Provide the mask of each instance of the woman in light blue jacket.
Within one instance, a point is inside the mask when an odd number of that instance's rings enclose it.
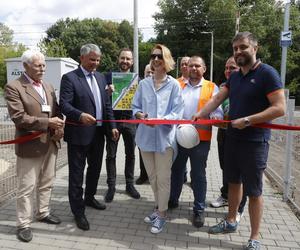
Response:
[[[142,156],[152,189],[154,194],[156,210],[144,219],[145,222],[152,224],[151,233],[157,233],[161,232],[166,222],[166,212],[168,208],[168,201],[170,193],[170,182],[172,161],[175,157],[177,143],[175,137],[176,125],[148,125],[140,124],[136,132],[136,145],[140,148]],[[138,119],[160,119],[173,120],[182,118],[184,108],[184,104],[179,83],[172,77],[166,74],[173,69],[175,64],[169,49],[163,45],[157,44],[152,50],[150,64],[154,72],[153,77],[148,77],[141,81],[133,99],[132,107],[134,116]]]

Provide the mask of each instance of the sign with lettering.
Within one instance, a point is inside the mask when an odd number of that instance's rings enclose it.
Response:
[[[284,31],[282,32],[281,33],[281,39],[280,43],[281,47],[288,47],[292,45],[292,32],[290,31]]]
[[[131,110],[131,106],[132,100],[138,85],[138,75],[135,73],[128,73],[112,72],[112,84],[114,85],[115,89],[115,90],[112,94],[112,106],[114,110]]]

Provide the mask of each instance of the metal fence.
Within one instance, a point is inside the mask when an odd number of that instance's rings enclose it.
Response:
[[[270,141],[270,147],[268,163],[268,167],[266,173],[267,175],[273,182],[278,188],[279,192],[283,194],[283,200],[285,201],[289,200],[294,206],[299,214],[300,210],[300,141],[300,131],[295,131],[273,130],[272,133],[272,137]],[[300,126],[300,112],[295,112],[295,106],[294,100],[288,100],[286,116],[278,119],[273,123],[295,125]]]
[[[14,144],[0,145],[0,204],[5,201],[15,196],[16,192],[17,183],[16,172],[16,157],[14,151]],[[9,140],[14,139],[15,129],[13,122],[10,119],[7,110],[6,106],[0,106],[0,142]],[[62,148],[63,149],[59,150],[57,161],[57,169],[67,164],[67,156],[66,143],[62,143]]]

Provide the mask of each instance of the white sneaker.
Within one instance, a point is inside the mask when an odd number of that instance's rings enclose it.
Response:
[[[242,216],[243,218],[244,213],[242,212],[243,213],[238,212],[236,216],[236,222],[239,223],[240,223]]]
[[[155,210],[153,213],[145,217],[144,220],[145,223],[151,224],[155,221],[158,216],[158,214]]]
[[[221,196],[219,196],[216,201],[212,202],[211,203],[210,205],[215,208],[224,207],[222,206],[227,206],[228,204],[228,203],[227,199],[225,199]]]
[[[152,226],[150,232],[154,234],[156,234],[160,233],[163,229],[166,223],[166,219],[159,216],[158,215],[152,224]]]

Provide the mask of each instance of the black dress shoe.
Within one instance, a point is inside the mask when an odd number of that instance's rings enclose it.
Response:
[[[168,209],[174,209],[178,207],[179,206],[178,202],[171,200],[169,200],[168,203]]]
[[[21,241],[26,242],[30,242],[32,240],[33,236],[31,229],[28,227],[29,228],[25,228],[19,229],[17,231],[17,238]]]
[[[91,207],[92,207],[99,210],[104,210],[106,209],[106,205],[99,202],[94,198],[90,200],[85,200],[85,205]]]
[[[38,221],[50,224],[60,224],[61,222],[61,221],[57,216],[50,214],[49,215],[45,217]]]
[[[89,228],[89,223],[85,216],[85,215],[81,216],[75,216],[75,221],[78,228],[86,231],[89,230],[90,226]]]
[[[192,223],[194,227],[199,228],[203,226],[205,221],[205,216],[204,212],[198,212],[193,214]]]
[[[136,180],[135,184],[136,182],[136,185],[141,185],[148,181],[148,177],[146,176],[141,176]]]
[[[139,193],[132,184],[128,184],[130,185],[126,185],[126,193],[131,197],[135,199],[139,199],[140,198],[140,194]]]
[[[106,202],[108,203],[113,201],[116,190],[115,187],[109,187],[105,195],[105,202]]]

